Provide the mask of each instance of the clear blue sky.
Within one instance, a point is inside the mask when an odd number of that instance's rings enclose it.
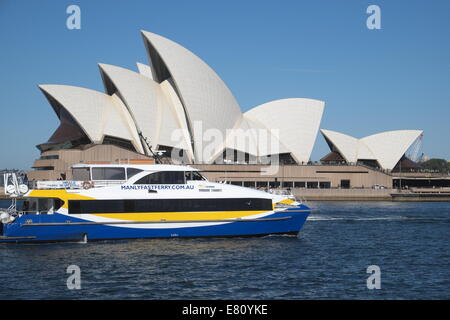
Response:
[[[226,82],[244,110],[271,100],[292,97],[303,97],[324,100],[326,104],[321,127],[361,137],[387,130],[404,129],[424,129],[423,152],[429,156],[450,159],[450,1],[363,0],[267,1],[260,0],[186,1],[106,1],[46,0],[34,1],[0,0],[0,111],[0,167],[28,169],[39,155],[35,145],[46,141],[59,124],[57,117],[38,88],[37,84],[69,84],[104,91],[97,66],[98,61],[136,70],[135,61],[148,62],[139,29],[143,29],[163,35],[185,46],[205,60]],[[66,9],[71,3],[81,7],[81,30],[67,30],[66,25]],[[381,8],[381,30],[369,30],[366,26],[366,8],[374,3]],[[328,147],[319,133],[311,159],[316,160],[328,152]]]

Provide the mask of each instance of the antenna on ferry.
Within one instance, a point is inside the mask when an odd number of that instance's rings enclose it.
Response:
[[[162,162],[159,155],[155,154],[153,151],[151,146],[146,137],[144,137],[141,131],[139,131],[139,135],[142,140],[144,141],[147,146],[148,150],[149,150],[154,158],[156,163],[158,164],[162,164]]]

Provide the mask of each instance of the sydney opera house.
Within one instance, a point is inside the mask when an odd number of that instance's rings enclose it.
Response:
[[[47,142],[37,145],[42,155],[35,162],[28,178],[55,180],[61,177],[70,179],[70,168],[74,163],[87,162],[93,163],[148,162],[156,157],[161,161],[194,165],[209,173],[210,179],[253,187],[268,187],[273,186],[322,188],[378,184],[387,185],[392,184],[392,178],[387,172],[395,171],[396,166],[407,160],[404,153],[423,135],[421,130],[401,130],[382,133],[359,139],[340,133],[328,130],[320,130],[332,152],[321,159],[320,165],[310,163],[311,153],[315,143],[325,105],[323,101],[306,98],[289,98],[267,102],[244,112],[233,94],[221,78],[201,59],[183,46],[157,34],[141,31],[150,64],[137,63],[137,72],[113,65],[99,64],[99,69],[105,92],[66,85],[38,85],[61,122]],[[276,171],[263,173],[269,165],[278,164]]]

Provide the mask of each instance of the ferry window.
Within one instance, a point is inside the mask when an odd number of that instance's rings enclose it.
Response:
[[[186,180],[192,181],[193,180],[206,180],[199,172],[195,171],[186,171],[185,174]]]
[[[69,200],[69,213],[74,214],[82,213],[81,208],[81,201]]]
[[[55,210],[59,209],[59,207],[55,208],[58,204],[59,203],[55,203],[55,200],[51,198],[40,198],[38,199],[37,212],[38,210],[40,214],[50,214],[54,213]],[[60,201],[62,200],[57,199]]]
[[[185,182],[184,172],[180,171],[159,171],[161,172],[156,172],[148,175],[142,178],[135,183],[136,184],[184,184]]]
[[[207,180],[198,172],[192,172],[193,180]]]
[[[272,210],[272,202],[270,199],[246,198],[224,198],[204,199],[173,199],[169,201],[162,199],[117,200],[69,200],[68,206],[69,208],[69,214],[84,214],[107,213],[127,213],[150,212],[171,212],[184,211],[188,212],[213,211],[223,210],[225,211],[258,210]]]
[[[55,211],[61,208],[64,203],[65,202],[59,199],[54,199],[54,209]]]
[[[38,200],[36,199],[30,199],[29,203],[29,207],[27,209],[29,210],[25,210],[23,211],[28,211],[33,212],[37,211],[37,206]]]
[[[143,171],[144,170],[133,168],[127,168],[127,179],[129,179],[135,175]]]
[[[96,167],[92,168],[92,180],[125,180],[125,168],[115,167]]]
[[[26,200],[23,202],[21,211],[22,211],[26,214],[35,213],[37,210],[37,199],[28,199],[30,200]]]
[[[61,200],[56,198],[38,198],[36,199],[28,200],[24,201],[23,205],[22,210],[23,211],[27,213],[39,211],[42,214],[48,213],[52,213],[61,208],[61,207],[64,203],[65,202]]]
[[[69,200],[69,213],[73,213],[77,214],[82,213],[114,213],[125,212],[125,202],[122,200]]]
[[[89,169],[88,167],[84,167],[82,168],[73,168],[72,172],[73,178],[73,180],[78,181],[85,181],[90,180],[90,174]]]

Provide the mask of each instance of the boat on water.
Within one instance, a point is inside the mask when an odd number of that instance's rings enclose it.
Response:
[[[0,212],[0,242],[26,242],[87,241],[121,239],[154,238],[258,236],[274,234],[298,234],[311,211],[309,207],[288,197],[224,183],[209,182],[197,169],[187,166],[157,164],[147,165],[120,165],[78,164],[73,167],[73,181],[39,181],[29,190],[15,174],[5,174],[5,192],[13,198],[11,207]],[[17,196],[24,199],[23,206],[19,209],[16,203]]]

